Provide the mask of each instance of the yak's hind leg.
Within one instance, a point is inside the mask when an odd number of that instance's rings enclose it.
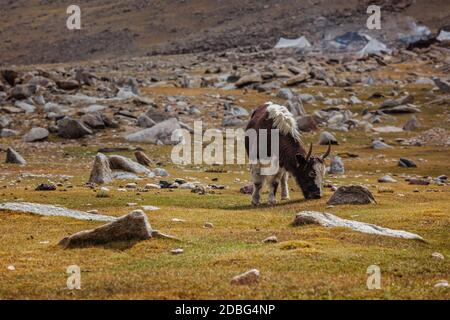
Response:
[[[263,187],[265,180],[266,177],[263,175],[261,175],[261,170],[260,166],[256,165],[251,165],[251,173],[253,185],[252,204],[254,206],[256,206],[260,204],[261,200],[261,190]]]
[[[281,199],[284,200],[288,200],[290,199],[289,190],[288,179],[289,181],[289,173],[286,171],[285,171],[281,178]]]
[[[269,198],[268,202],[271,206],[272,205],[276,204],[276,195],[280,182],[283,172],[281,169],[277,174],[274,175],[269,178]]]

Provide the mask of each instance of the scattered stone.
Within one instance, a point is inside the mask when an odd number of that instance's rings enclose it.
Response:
[[[142,206],[142,209],[145,211],[156,211],[160,210],[160,208],[155,206],[145,205],[146,206]]]
[[[126,136],[125,139],[131,142],[145,143],[160,144],[168,145],[177,144],[183,140],[181,132],[179,132],[181,128],[180,124],[176,118],[171,118],[171,119],[161,122],[152,127]],[[174,132],[176,134],[172,137]]]
[[[344,165],[342,158],[338,156],[334,156],[332,159],[329,172],[331,174],[345,174],[345,170]]]
[[[305,211],[297,214],[293,222],[293,226],[301,226],[311,224],[315,224],[330,228],[335,227],[343,227],[352,229],[352,230],[364,233],[400,238],[406,239],[423,240],[419,235],[400,230],[395,230],[382,227],[372,224],[365,223],[351,220],[343,219],[331,214],[311,211]]]
[[[13,149],[9,147],[6,152],[6,159],[5,163],[13,164],[26,165],[27,163],[25,159],[17,152]]]
[[[0,211],[20,212],[33,214],[45,216],[60,217],[67,217],[76,219],[80,220],[101,221],[113,221],[117,218],[109,216],[89,214],[85,212],[73,210],[55,206],[32,203],[22,202],[14,202],[12,203],[4,203],[0,204]]]
[[[49,135],[49,131],[47,129],[38,127],[34,127],[36,128],[32,128],[23,138],[23,141],[28,142],[32,142],[41,141],[47,139]]]
[[[437,77],[432,77],[432,79],[433,81],[440,90],[446,93],[450,93],[450,83],[441,79]]]
[[[448,288],[449,286],[449,285],[448,281],[444,280],[441,280],[437,282],[434,286],[434,287],[439,288]]]
[[[44,184],[39,184],[36,188],[35,190],[38,191],[54,191],[58,188],[53,184],[49,184],[43,183]]]
[[[90,183],[101,184],[108,184],[112,182],[113,180],[112,172],[110,166],[109,162],[108,157],[101,153],[98,153],[95,158],[93,166],[91,172],[89,181]]]
[[[445,259],[443,254],[438,252],[433,252],[431,256],[435,259],[439,260],[443,260]]]
[[[214,226],[212,223],[206,222],[203,227],[207,229],[211,229],[215,227]]]
[[[382,141],[378,140],[376,140],[372,142],[372,148],[376,150],[390,149],[394,148],[393,147],[387,144]]]
[[[427,180],[419,179],[409,179],[409,184],[412,185],[418,185],[427,186],[431,183]]]
[[[257,283],[259,280],[260,275],[260,271],[256,269],[253,269],[234,277],[231,281],[232,286],[233,285],[249,285]]]
[[[316,131],[318,128],[317,123],[313,116],[307,115],[306,116],[302,116],[297,118],[297,123],[298,129],[302,132],[309,132]]]
[[[57,83],[56,84],[60,89],[65,90],[69,90],[67,91],[79,89],[81,87],[79,82],[75,80],[59,80],[55,82]]]
[[[398,181],[394,179],[394,178],[389,175],[386,175],[378,179],[378,182],[381,183],[395,183]]]
[[[253,193],[253,184],[249,184],[249,185],[244,186],[240,188],[240,193],[250,195]]]
[[[362,186],[354,185],[339,187],[327,203],[329,205],[334,205],[355,204],[366,204],[377,203],[372,193],[366,187]]]
[[[180,248],[175,249],[171,250],[171,253],[174,255],[178,255],[184,253],[184,250]]]
[[[108,156],[110,167],[113,170],[121,170],[137,174],[147,174],[151,172],[149,169],[140,164],[133,161],[132,160],[122,156],[116,155],[110,155],[112,156]]]
[[[409,168],[416,168],[417,166],[413,161],[405,158],[400,158],[398,164],[400,167]]]
[[[59,244],[64,248],[71,248],[92,246],[105,244],[120,241],[141,241],[151,239],[153,231],[149,223],[146,215],[140,211],[135,211],[131,213],[105,225],[99,227],[95,229],[82,231],[65,238],[61,240]]]
[[[403,127],[403,130],[408,131],[412,131],[420,128],[421,126],[418,120],[414,114],[406,123]]]
[[[57,123],[58,129],[58,135],[63,138],[68,139],[78,139],[84,137],[84,136],[93,134],[93,132],[78,120],[75,120],[69,117],[65,117]]]
[[[14,265],[9,265],[7,268],[8,271],[15,271],[16,269]]]
[[[138,163],[144,166],[149,167],[154,162],[143,152],[138,150],[138,151],[135,152],[134,155],[135,156]]]
[[[320,134],[319,144],[322,145],[330,145],[328,144],[334,145],[338,145],[338,142],[336,138],[330,133],[326,131],[325,131]]]
[[[271,236],[263,240],[263,243],[276,243],[278,242],[278,238],[275,236]]]
[[[238,88],[244,87],[251,84],[260,83],[263,81],[260,74],[251,74],[250,75],[246,75],[240,78],[235,84]]]
[[[110,195],[110,190],[108,188],[104,187],[103,187],[97,192],[96,197],[99,198],[108,198],[112,195]]]

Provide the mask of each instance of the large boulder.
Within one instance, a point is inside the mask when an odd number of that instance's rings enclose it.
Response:
[[[147,174],[151,172],[148,168],[125,157],[117,155],[112,155],[108,157],[108,158],[110,166],[111,169],[124,171],[139,174]]]
[[[406,239],[423,240],[422,236],[401,230],[395,230],[382,227],[375,225],[341,218],[331,214],[311,211],[305,211],[297,214],[293,222],[293,226],[300,226],[314,224],[329,228],[338,227],[349,228],[355,231],[363,233],[370,234],[393,237]]]
[[[101,153],[98,153],[95,158],[94,162],[90,176],[89,182],[91,183],[100,184],[108,184],[112,182],[113,178],[108,157]]]
[[[171,144],[175,144],[179,143],[182,139],[182,135],[177,135],[172,142],[172,135],[176,130],[181,129],[180,124],[176,118],[171,118],[171,119],[161,122],[150,128],[139,131],[129,135],[125,137],[126,140],[132,142],[144,143],[163,144],[167,145]]]
[[[25,159],[17,152],[13,149],[9,147],[6,152],[6,159],[5,163],[13,164],[26,165],[27,163]]]
[[[87,135],[91,135],[93,132],[83,124],[79,121],[71,118],[70,117],[66,117],[57,122],[58,130],[58,135],[63,138],[70,139],[78,139],[83,137]]]
[[[366,204],[377,203],[372,193],[366,187],[357,185],[351,185],[349,186],[340,186],[327,203],[329,205],[335,205],[356,204]]]
[[[32,142],[41,141],[47,139],[49,135],[49,131],[47,129],[39,127],[34,127],[36,128],[32,128],[28,133],[24,135],[23,140],[23,141],[28,142]]]
[[[141,241],[151,239],[153,231],[146,215],[141,211],[135,211],[112,222],[94,229],[82,231],[65,238],[61,240],[59,244],[64,248],[73,248],[100,245],[120,241]]]

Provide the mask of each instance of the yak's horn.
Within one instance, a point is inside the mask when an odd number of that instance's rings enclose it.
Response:
[[[330,155],[331,151],[331,144],[329,144],[327,152],[322,156],[323,161],[324,160]]]
[[[309,160],[312,154],[313,149],[313,145],[311,142],[309,151],[306,157],[306,161],[310,161]]]

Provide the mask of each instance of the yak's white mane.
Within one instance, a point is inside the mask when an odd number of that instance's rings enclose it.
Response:
[[[297,123],[291,112],[285,107],[280,105],[275,104],[271,102],[266,103],[268,115],[269,119],[273,120],[274,127],[279,130],[282,134],[287,135],[291,135],[297,142],[301,142],[301,135],[298,130]]]

